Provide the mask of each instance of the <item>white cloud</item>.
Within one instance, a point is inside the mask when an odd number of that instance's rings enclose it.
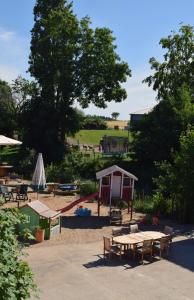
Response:
[[[29,40],[21,36],[20,36],[15,32],[9,31],[2,28],[0,28],[0,78],[3,80],[11,81],[17,77],[19,75],[26,76],[27,65],[28,61],[29,49]]]
[[[14,32],[10,31],[7,31],[1,28],[0,29],[0,41],[7,42],[9,42],[14,36]]]

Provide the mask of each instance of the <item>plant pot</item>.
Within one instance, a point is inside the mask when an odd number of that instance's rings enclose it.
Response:
[[[35,233],[35,237],[37,242],[41,242],[44,241],[45,231],[44,229],[36,229]]]

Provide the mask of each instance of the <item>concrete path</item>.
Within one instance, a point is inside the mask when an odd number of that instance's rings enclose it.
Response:
[[[143,265],[126,260],[121,262],[116,259],[110,262],[102,258],[102,242],[93,242],[85,244],[67,244],[63,243],[51,245],[46,243],[39,245],[32,246],[28,251],[29,255],[27,259],[36,275],[36,281],[41,291],[40,296],[40,300],[85,300],[89,299],[94,300],[127,300],[131,299],[138,300],[154,300],[158,299],[173,300],[194,300],[194,239],[184,236],[175,238],[169,260],[162,259]]]

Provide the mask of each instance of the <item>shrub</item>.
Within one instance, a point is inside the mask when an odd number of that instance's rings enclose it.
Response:
[[[80,189],[81,194],[82,196],[86,196],[89,195],[98,191],[98,185],[97,183],[92,181],[87,181],[89,182],[82,183]]]
[[[138,212],[146,213],[147,214],[151,214],[153,213],[153,209],[154,205],[153,200],[151,197],[146,197],[144,200],[140,199],[135,199],[133,205],[134,209]]]
[[[157,192],[157,193],[153,195],[153,213],[155,213],[157,215],[169,215],[171,212],[171,201],[168,199],[163,197],[163,195],[161,193]]]

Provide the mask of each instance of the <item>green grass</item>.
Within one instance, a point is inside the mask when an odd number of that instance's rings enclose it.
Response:
[[[123,137],[128,137],[128,131],[120,130],[81,130],[75,135],[74,140],[78,141],[79,139],[79,143],[83,144],[87,144],[98,145],[101,139],[104,135],[116,136]]]

